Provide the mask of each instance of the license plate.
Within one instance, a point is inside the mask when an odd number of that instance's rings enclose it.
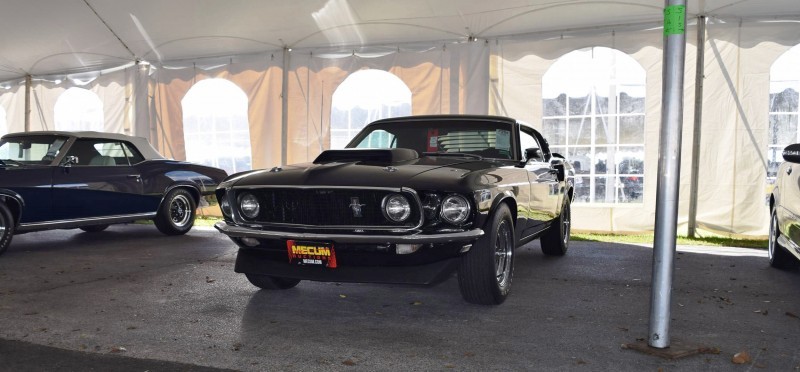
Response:
[[[289,240],[287,242],[288,259],[290,263],[300,265],[321,266],[331,268],[336,268],[337,264],[333,244],[316,242],[308,242]]]

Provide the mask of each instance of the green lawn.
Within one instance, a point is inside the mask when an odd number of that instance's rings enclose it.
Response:
[[[690,238],[678,235],[676,245],[683,245],[721,246],[730,247],[738,247],[749,248],[766,249],[768,245],[768,240],[762,240],[737,239],[721,237],[706,237]],[[654,238],[653,234],[631,235],[619,235],[601,234],[579,233],[572,233],[571,238],[577,241],[592,241],[639,244],[652,244]]]

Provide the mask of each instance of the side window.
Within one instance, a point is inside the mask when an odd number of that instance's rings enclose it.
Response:
[[[526,162],[532,160],[527,158],[526,153],[528,149],[537,149],[541,150],[538,153],[539,157],[533,158],[533,160],[541,162],[545,161],[543,157],[543,153],[538,141],[532,134],[524,131],[520,131],[520,142],[522,154],[521,155],[521,159],[524,159]]]
[[[124,151],[128,159],[128,163],[131,165],[137,164],[144,161],[144,157],[141,154],[135,147],[130,144],[122,142],[122,146]]]
[[[88,165],[93,166],[105,166],[128,165],[127,159],[121,143],[117,142],[96,142],[93,147],[99,153],[90,160]]]

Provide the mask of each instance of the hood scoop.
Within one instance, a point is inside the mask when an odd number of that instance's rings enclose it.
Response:
[[[360,149],[328,150],[324,151],[312,162],[315,164],[323,164],[337,162],[359,162],[368,165],[379,165],[394,164],[419,158],[419,154],[416,150],[401,148],[393,149]]]

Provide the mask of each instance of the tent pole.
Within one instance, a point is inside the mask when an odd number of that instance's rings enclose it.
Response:
[[[666,0],[664,14],[664,41],[662,83],[662,109],[660,135],[656,211],[650,317],[648,344],[655,348],[668,348],[670,343],[669,334],[670,308],[675,249],[676,245],[677,215],[680,173],[681,137],[683,106],[684,64],[686,43],[685,32],[685,16],[686,0]]]
[[[696,67],[695,90],[694,115],[693,143],[691,172],[690,197],[688,220],[688,237],[694,238],[696,234],[697,201],[700,148],[703,107],[704,61],[704,47],[706,39],[706,16],[702,15],[697,18],[697,48]]]
[[[25,80],[25,99],[24,122],[24,132],[29,132],[31,129],[31,99],[32,79],[32,75],[26,75]]]
[[[287,165],[288,128],[288,84],[289,76],[290,54],[291,49],[285,46],[283,52],[282,90],[281,96],[282,104],[282,119],[281,142],[281,165]]]

